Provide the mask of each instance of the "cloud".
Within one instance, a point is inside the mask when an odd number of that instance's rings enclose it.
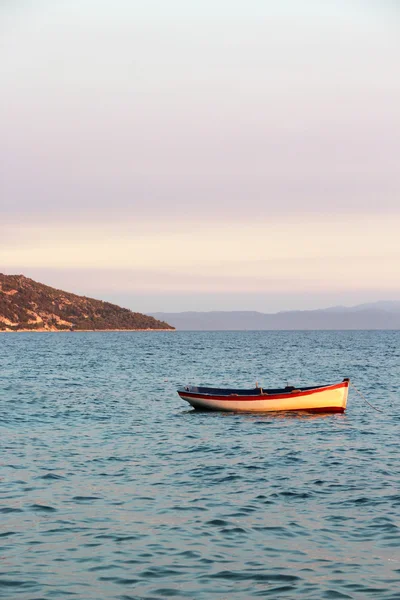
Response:
[[[304,217],[300,223],[298,219],[278,218],[252,224],[196,225],[189,223],[171,231],[158,225],[153,228],[151,223],[136,225],[70,228],[60,225],[14,229],[14,244],[6,243],[0,247],[0,263],[9,270],[21,266],[31,269],[58,269],[92,270],[93,274],[115,270],[116,275],[108,278],[108,285],[124,290],[211,291],[286,291],[316,289],[371,288],[371,273],[374,279],[373,286],[382,289],[394,289],[393,274],[396,270],[400,256],[397,232],[400,225],[400,216],[365,218],[354,215],[350,218],[333,216],[329,219]]]

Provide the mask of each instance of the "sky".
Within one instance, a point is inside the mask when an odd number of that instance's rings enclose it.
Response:
[[[167,0],[0,0],[0,273],[20,273],[58,288],[112,301],[141,312],[195,310],[257,310],[269,312],[400,298],[400,6],[395,0]]]

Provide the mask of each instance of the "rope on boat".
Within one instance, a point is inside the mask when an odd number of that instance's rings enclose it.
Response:
[[[350,380],[350,384],[354,389],[369,406],[378,412],[383,413],[384,411],[380,409],[379,409],[370,403],[366,398],[357,388]]]

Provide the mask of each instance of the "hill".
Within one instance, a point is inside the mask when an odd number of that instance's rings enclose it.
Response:
[[[150,330],[173,329],[171,326],[150,316],[134,312],[110,303],[81,296],[55,289],[27,278],[22,275],[8,275],[0,274],[0,331],[37,330],[43,331],[74,330]]]
[[[289,311],[270,314],[252,311],[217,311],[205,312],[151,313],[154,317],[166,320],[179,330],[333,330],[392,329],[396,330],[400,329],[400,302],[379,302],[349,307],[334,307],[325,309],[301,311]]]

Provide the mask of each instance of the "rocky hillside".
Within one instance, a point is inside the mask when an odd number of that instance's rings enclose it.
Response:
[[[166,323],[140,313],[136,313],[113,304],[77,295],[52,288],[27,278],[22,275],[6,275],[0,274],[0,331],[32,330],[47,331],[68,330],[113,330],[174,329]]]

